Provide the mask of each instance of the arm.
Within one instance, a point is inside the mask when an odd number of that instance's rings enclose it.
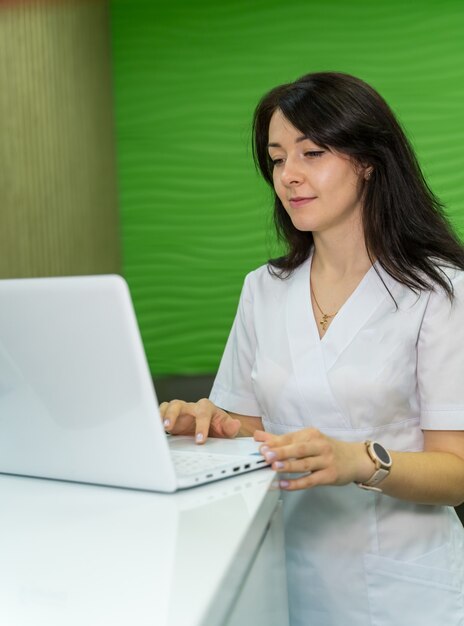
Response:
[[[265,457],[275,470],[281,472],[310,473],[305,476],[294,479],[280,481],[281,487],[287,490],[305,489],[320,485],[344,485],[354,482],[366,482],[374,472],[374,464],[366,452],[364,443],[343,442],[328,437],[317,430],[309,428],[277,437],[260,431],[255,432],[255,439],[264,443],[261,449]],[[464,501],[464,431],[425,431],[425,450],[421,452],[390,452],[393,462],[391,473],[380,485],[383,492],[393,497],[418,503],[455,506]]]
[[[464,431],[424,431],[424,452],[390,452],[393,462],[392,469],[389,475],[380,485],[384,493],[398,498],[426,504],[440,504],[456,506],[464,502]]]

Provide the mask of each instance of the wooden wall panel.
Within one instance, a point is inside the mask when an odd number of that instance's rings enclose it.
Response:
[[[0,3],[0,277],[15,277],[120,272],[119,220],[117,206],[108,6],[107,0],[70,0],[61,2],[14,2]]]

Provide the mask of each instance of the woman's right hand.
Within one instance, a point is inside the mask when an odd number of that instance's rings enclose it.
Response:
[[[233,417],[223,410],[212,403],[209,399],[204,398],[196,402],[187,402],[180,400],[173,400],[169,402],[163,402],[160,406],[160,412],[165,431],[173,435],[194,435],[196,443],[204,443],[209,435],[213,437],[224,438],[233,438],[238,435],[241,425],[240,420]]]

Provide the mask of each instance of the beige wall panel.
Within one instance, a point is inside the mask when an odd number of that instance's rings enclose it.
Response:
[[[91,274],[120,271],[119,219],[117,208],[108,7],[106,0],[82,0],[57,2],[21,2],[0,5],[0,277]]]

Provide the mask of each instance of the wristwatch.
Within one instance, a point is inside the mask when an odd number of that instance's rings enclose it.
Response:
[[[368,454],[374,463],[375,467],[375,472],[365,483],[356,483],[357,486],[361,488],[378,492],[382,492],[382,490],[376,486],[389,475],[392,464],[392,460],[388,451],[379,443],[375,441],[366,440],[364,443]]]

